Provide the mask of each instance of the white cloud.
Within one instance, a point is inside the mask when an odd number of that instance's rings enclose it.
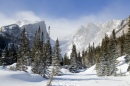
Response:
[[[1,12],[0,13],[0,26],[2,26],[14,23],[17,21],[21,20],[25,20],[36,21],[34,20],[39,21],[42,19],[40,17],[36,16],[33,12],[29,11],[19,11],[21,12],[14,13],[13,16],[9,16]]]
[[[6,16],[5,14],[1,13],[0,14],[0,26],[1,26],[13,23],[15,20]]]
[[[41,20],[41,18],[37,16],[31,11],[23,11],[16,13],[14,17],[15,18],[17,19],[15,20],[31,20],[29,21],[39,20],[37,21]]]

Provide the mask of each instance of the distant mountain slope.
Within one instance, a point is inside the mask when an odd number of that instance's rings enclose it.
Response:
[[[22,20],[24,21],[19,21],[14,24],[9,25],[1,27],[0,30],[0,34],[6,37],[10,37],[11,40],[12,34],[14,38],[17,42],[17,40],[20,36],[21,31],[25,28],[26,30],[26,35],[27,35],[29,39],[31,44],[32,44],[33,40],[36,30],[38,30],[39,26],[41,30],[41,32],[44,32],[44,38],[45,40],[48,39],[48,34],[45,23],[44,21],[34,21]],[[54,46],[54,42],[51,38],[51,42]]]
[[[44,32],[44,35],[45,41],[48,37],[48,33],[46,27],[46,25],[44,21],[34,21],[22,20],[24,21],[19,21],[14,24],[9,25],[1,27],[0,30],[0,34],[1,32],[3,36],[10,36],[10,38],[13,34],[14,37],[19,37],[21,32],[23,29],[24,27],[26,29],[26,33],[30,41],[34,41],[33,40],[36,30],[38,30],[39,26],[41,30],[41,32]],[[54,43],[54,42],[51,38],[51,42]]]
[[[100,44],[100,43],[104,37],[106,33],[109,37],[111,34],[113,29],[115,29],[116,33],[116,36],[120,36],[122,35],[122,31],[124,30],[126,34],[127,30],[127,19],[123,19],[125,20],[113,20],[103,23],[96,24],[94,23],[89,23],[85,26],[80,27],[77,31],[67,36],[63,37],[60,39],[61,43],[62,54],[63,56],[66,52],[69,56],[70,55],[72,47],[72,44],[75,44],[77,48],[77,51],[80,52],[85,49],[87,49],[88,44],[91,43],[91,45],[94,41],[95,45],[95,46]]]

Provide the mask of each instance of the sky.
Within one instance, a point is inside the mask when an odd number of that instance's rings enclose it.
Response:
[[[83,25],[87,25],[87,23],[92,22],[97,23],[101,22],[105,22],[115,19],[119,20],[127,18],[130,14],[130,0],[0,0],[0,26],[11,24],[16,22],[17,21],[21,20],[40,21],[45,21],[47,27],[50,26],[51,28],[51,36],[54,40],[55,39],[58,37],[66,35],[71,33],[79,28]]]

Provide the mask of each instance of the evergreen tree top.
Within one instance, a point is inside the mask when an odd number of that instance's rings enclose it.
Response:
[[[55,46],[59,46],[59,42],[58,38],[57,38]]]

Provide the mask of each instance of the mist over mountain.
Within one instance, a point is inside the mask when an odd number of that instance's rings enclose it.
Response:
[[[77,51],[80,52],[83,50],[86,50],[90,42],[90,44],[93,44],[94,41],[95,45],[95,46],[100,45],[100,44],[102,40],[105,36],[106,33],[109,37],[110,36],[113,30],[114,29],[115,29],[117,37],[121,36],[122,34],[123,29],[124,30],[126,34],[127,32],[127,26],[126,24],[128,20],[127,18],[123,20],[111,20],[107,22],[101,23],[93,23],[91,22],[89,23],[85,26],[81,26],[77,31],[73,32],[71,33],[73,34],[70,34],[61,38],[60,37],[61,44],[62,54],[64,55],[66,52],[68,55],[69,56],[71,52],[72,46],[74,43],[77,47]]]

